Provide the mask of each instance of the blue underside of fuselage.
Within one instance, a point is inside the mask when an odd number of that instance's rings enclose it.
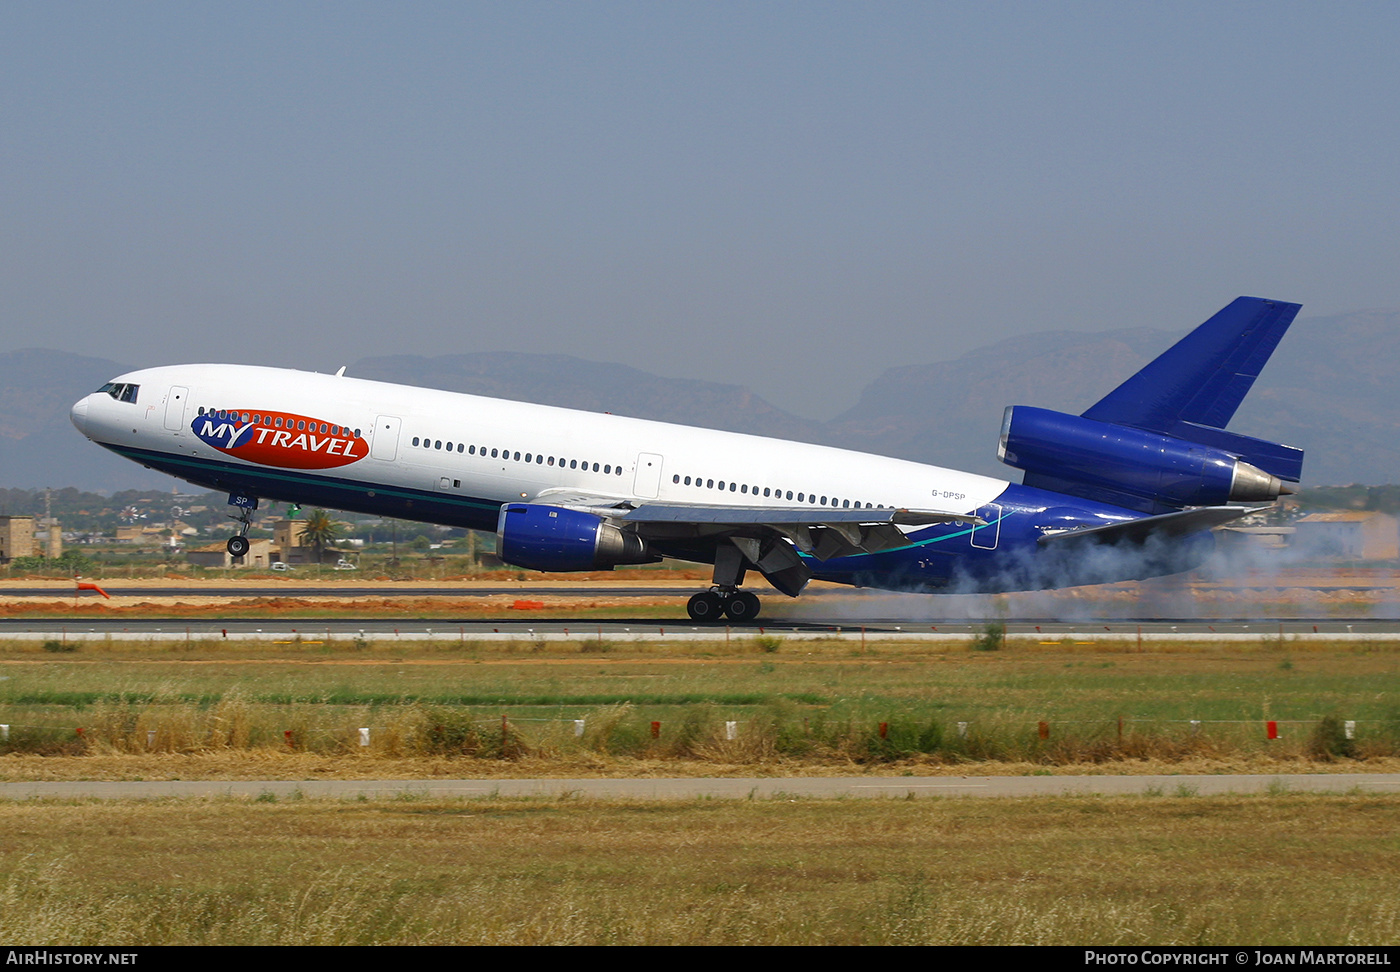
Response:
[[[910,545],[889,551],[820,561],[804,557],[815,579],[886,590],[955,593],[971,593],[1039,589],[1066,585],[1069,578],[1063,569],[1049,569],[1047,554],[1039,542],[1042,533],[1037,524],[1047,509],[1064,509],[1068,497],[1011,483],[993,502],[1000,512],[987,518],[984,526],[951,523],[932,526],[909,534]],[[1090,502],[1071,500],[1080,508],[1076,510],[1084,524],[1134,518],[1139,514]]]
[[[501,502],[450,493],[373,483],[293,469],[244,465],[110,445],[109,449],[133,461],[207,488],[273,500],[493,532],[496,528]]]
[[[932,526],[910,534],[908,547],[823,561],[803,557],[817,580],[889,590],[933,592],[984,592],[1037,589],[1131,579],[1175,572],[1195,566],[1213,544],[1177,544],[1172,558],[1087,566],[1058,556],[1038,543],[1047,509],[1055,512],[1059,523],[1077,520],[1085,525],[1138,518],[1132,511],[1011,483],[994,502],[1000,513],[978,528],[956,523]],[[492,532],[496,529],[501,502],[441,491],[380,484],[293,469],[253,466],[107,444],[110,450],[141,464],[207,488],[266,499]],[[705,563],[713,559],[713,548],[693,543],[653,543],[658,554]]]

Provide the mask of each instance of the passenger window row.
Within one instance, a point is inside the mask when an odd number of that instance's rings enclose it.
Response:
[[[802,492],[764,487],[760,493],[765,498],[774,498],[819,505],[829,506],[835,508],[862,508],[862,502]],[[707,479],[699,477],[682,476],[673,474],[673,484],[684,485],[693,485],[697,487],[760,496],[759,486]],[[864,503],[864,508],[878,508],[869,503]]]
[[[198,414],[222,421],[240,421],[246,424],[263,425],[271,427],[322,434],[341,435],[356,438],[361,438],[361,430],[357,428],[352,431],[349,427],[300,419],[295,421],[289,418],[285,419],[281,416],[264,415],[256,413],[239,412],[198,407]]]
[[[623,475],[623,467],[619,464],[601,464],[584,460],[570,459],[527,452],[523,454],[518,451],[513,452],[509,449],[491,448],[484,446],[470,445],[414,436],[412,442],[413,447],[460,453],[487,458],[499,459],[587,471],[619,476]]]

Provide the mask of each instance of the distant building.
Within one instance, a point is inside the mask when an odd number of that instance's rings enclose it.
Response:
[[[1218,546],[1224,551],[1245,551],[1280,552],[1292,545],[1297,530],[1294,526],[1272,525],[1266,526],[1228,526],[1216,530],[1215,534]]]
[[[1388,514],[1370,511],[1338,511],[1307,514],[1296,521],[1295,547],[1306,556],[1343,560],[1393,560],[1400,556],[1400,521]]]
[[[303,543],[306,526],[305,521],[285,518],[275,521],[273,528],[273,541],[276,547],[284,553],[288,553],[295,548],[310,547]]]
[[[43,519],[43,531],[35,531],[35,542],[37,547],[41,539],[43,542],[44,554],[47,558],[57,560],[62,554],[62,538],[61,529],[57,518],[50,517]]]
[[[161,545],[165,543],[169,531],[160,526],[149,525],[140,525],[120,526],[116,529],[115,540],[120,543],[145,546],[150,545]]]
[[[0,564],[9,563],[13,558],[34,556],[36,552],[34,522],[34,516],[13,516],[5,515],[0,517]]]
[[[315,548],[305,540],[306,520],[282,519],[275,522],[273,526],[273,542],[282,561],[289,564],[315,564],[317,561]],[[333,562],[340,556],[337,552],[328,548],[322,552],[322,560]]]

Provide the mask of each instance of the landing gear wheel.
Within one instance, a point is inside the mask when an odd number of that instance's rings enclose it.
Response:
[[[240,493],[229,493],[229,503],[239,508],[239,514],[229,516],[240,525],[239,533],[227,540],[226,548],[230,556],[236,559],[244,557],[250,551],[250,543],[246,537],[252,522],[252,514],[258,505],[257,499]]]
[[[725,613],[732,620],[738,622],[745,622],[753,620],[760,613],[761,603],[757,596],[749,592],[740,591],[732,595],[725,604]]]
[[[687,610],[691,619],[697,621],[715,621],[722,615],[724,608],[724,602],[716,592],[710,591],[705,591],[696,594],[691,597],[687,605]]]

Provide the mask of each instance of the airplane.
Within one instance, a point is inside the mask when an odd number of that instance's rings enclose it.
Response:
[[[82,434],[119,455],[206,488],[227,492],[241,528],[226,543],[230,555],[246,555],[252,513],[263,499],[496,532],[499,559],[515,567],[554,572],[603,570],[675,559],[713,565],[712,584],[688,599],[687,612],[695,621],[751,621],[761,608],[758,596],[742,588],[747,572],[756,572],[781,594],[797,598],[812,579],[895,591],[998,592],[1103,583],[1179,573],[1200,564],[1213,548],[1211,529],[1273,502],[1301,479],[1303,450],[1224,430],[1299,309],[1299,304],[1240,296],[1078,416],[1022,405],[1006,407],[997,450],[1002,462],[1025,473],[1021,483],[831,447],[374,381],[267,367],[221,364],[154,367],[120,375],[73,405],[70,418]]]

